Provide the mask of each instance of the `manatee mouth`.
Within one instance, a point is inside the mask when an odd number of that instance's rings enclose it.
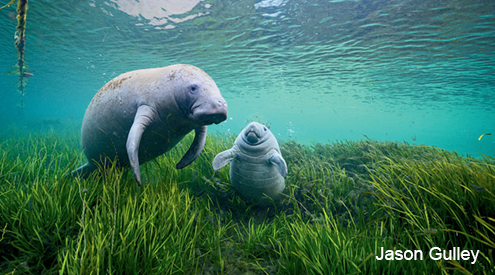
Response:
[[[198,104],[192,108],[190,116],[195,118],[196,120],[201,121],[204,125],[219,124],[227,119],[227,104],[223,101],[219,101],[215,104],[211,104],[204,102]]]
[[[246,137],[247,141],[251,144],[254,144],[258,142],[261,137],[254,131],[248,131],[250,132],[246,133]]]
[[[223,113],[220,113],[216,114],[210,114],[204,115],[200,117],[200,120],[206,124],[204,125],[218,124],[226,120],[227,119],[227,115]]]

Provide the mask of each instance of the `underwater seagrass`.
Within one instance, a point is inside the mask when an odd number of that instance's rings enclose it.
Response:
[[[203,70],[190,65],[178,64],[162,68],[146,69],[128,72],[116,77],[100,89],[87,108],[83,121],[81,136],[81,141],[84,152],[88,159],[87,163],[72,173],[76,175],[86,177],[100,165],[105,165],[106,159],[115,160],[117,165],[121,167],[131,166],[138,185],[142,184],[139,165],[155,158],[170,150],[190,131],[195,130],[195,137],[189,149],[177,165],[176,169],[182,169],[195,160],[202,151],[206,140],[207,125],[220,123],[227,118],[227,105],[214,81]]]

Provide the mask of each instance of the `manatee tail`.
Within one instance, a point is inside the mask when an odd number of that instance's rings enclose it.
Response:
[[[85,179],[94,171],[96,170],[96,166],[89,163],[84,164],[84,165],[73,171],[72,171],[71,175],[74,177]]]

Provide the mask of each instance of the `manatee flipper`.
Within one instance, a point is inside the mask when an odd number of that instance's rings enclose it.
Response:
[[[195,137],[189,149],[188,150],[176,166],[177,169],[181,169],[185,167],[194,161],[199,155],[202,151],[204,147],[206,139],[207,126],[203,126],[195,129]]]
[[[96,170],[96,166],[87,162],[89,163],[87,163],[75,170],[71,172],[71,175],[74,177],[86,179],[92,172]]]
[[[141,105],[137,110],[136,114],[127,139],[126,148],[129,160],[129,163],[133,171],[136,180],[139,186],[141,185],[141,179],[139,165],[139,148],[141,139],[146,127],[152,123],[153,119],[156,115],[156,111],[148,105]]]
[[[280,174],[285,178],[287,175],[287,166],[285,161],[282,157],[277,151],[273,150],[271,150],[268,155],[268,161],[274,165],[276,165],[275,166]]]
[[[212,163],[213,169],[216,171],[220,169],[225,166],[233,160],[234,160],[234,152],[237,151],[233,148],[230,149],[225,151],[224,151],[216,155]]]

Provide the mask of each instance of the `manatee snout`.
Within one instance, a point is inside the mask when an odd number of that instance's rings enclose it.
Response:
[[[245,128],[244,133],[244,140],[250,144],[254,144],[258,143],[263,136],[263,132],[266,132],[266,127],[260,124],[256,123],[252,122],[254,123],[251,123]]]
[[[227,105],[226,101],[222,98],[213,98],[197,107],[194,111],[194,116],[205,124],[208,125],[213,124],[219,124],[227,119],[228,111]]]
[[[259,136],[255,133],[257,132],[250,132],[246,134],[247,138],[247,140],[250,144],[254,144],[258,142],[259,138]]]

